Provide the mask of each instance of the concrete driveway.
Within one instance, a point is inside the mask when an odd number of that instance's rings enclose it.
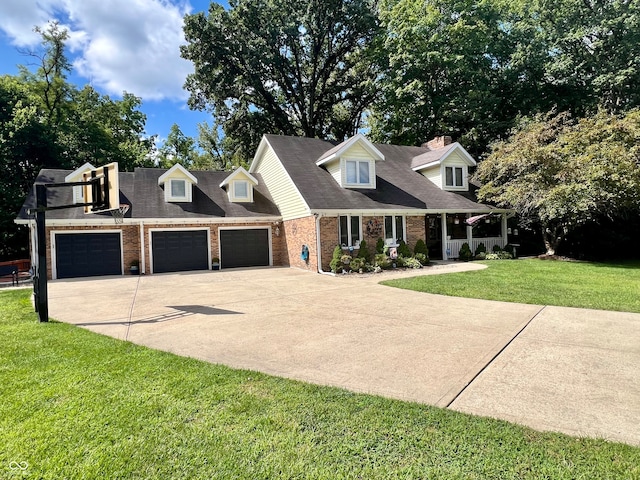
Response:
[[[443,273],[483,267],[475,264],[450,264],[412,272],[365,276],[328,276],[283,268],[259,269],[52,281],[49,285],[50,317],[131,342],[211,362],[326,385],[424,403],[525,424],[539,430],[554,430],[578,436],[599,437],[640,446],[640,315],[456,298],[400,290],[376,284],[385,277]]]

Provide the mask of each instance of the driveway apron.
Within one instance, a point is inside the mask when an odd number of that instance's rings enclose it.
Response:
[[[640,349],[636,340],[640,331],[640,315],[557,308],[431,295],[381,286],[378,282],[391,276],[325,276],[289,268],[269,268],[55,281],[49,284],[50,317],[107,335],[154,348],[215,363],[321,384],[506,419],[541,429],[599,437],[639,444],[640,404]],[[400,276],[443,273],[479,267],[458,264],[396,274]]]

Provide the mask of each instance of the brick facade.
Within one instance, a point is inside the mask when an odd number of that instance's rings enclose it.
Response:
[[[273,265],[296,267],[314,272],[318,271],[317,254],[316,219],[313,215],[274,224],[270,223],[198,224],[144,224],[144,267],[140,261],[140,272],[149,274],[151,270],[150,243],[150,230],[159,230],[206,229],[210,230],[211,255],[212,259],[220,256],[219,243],[219,227],[233,228],[252,227],[271,227],[272,253]],[[57,226],[47,227],[47,269],[49,278],[52,278],[51,232],[78,231],[122,231],[123,261],[123,273],[129,275],[129,266],[133,260],[140,260],[140,235],[139,224],[115,225],[99,226]],[[322,269],[328,271],[335,246],[339,244],[339,217],[320,217],[320,226]],[[377,239],[384,237],[384,216],[364,216],[362,220],[362,234],[370,252],[374,253]],[[424,216],[406,216],[406,236],[408,245],[413,249],[418,238],[425,239],[425,223]],[[301,255],[302,245],[307,245],[309,250],[308,262],[303,261]]]
[[[145,256],[144,260],[145,266],[144,271],[140,254],[140,224],[132,224],[93,226],[55,226],[47,227],[46,232],[47,256],[47,265],[48,279],[52,278],[53,253],[51,247],[51,232],[86,232],[115,231],[120,230],[122,234],[123,274],[129,274],[129,267],[134,260],[140,260],[140,273],[151,273],[150,242],[149,230],[156,230],[209,229],[211,246],[211,258],[219,257],[219,227],[239,227],[272,227],[272,258],[274,266],[286,266],[288,255],[285,238],[282,234],[278,236],[274,232],[276,226],[269,223],[247,223],[221,224],[186,224],[182,225],[168,224],[144,224],[144,246]]]
[[[282,223],[281,234],[284,242],[283,255],[284,265],[300,268],[315,272],[318,270],[317,259],[317,247],[316,220],[314,216],[305,217],[286,221]],[[302,246],[307,245],[309,252],[309,256],[307,262],[301,258]]]
[[[421,215],[422,216],[406,216],[406,241],[412,252],[414,250],[416,243],[419,239],[426,241],[425,216]]]

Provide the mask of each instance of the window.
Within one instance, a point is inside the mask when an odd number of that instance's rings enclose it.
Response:
[[[445,167],[445,185],[451,187],[464,187],[463,180],[463,167]]]
[[[339,216],[339,226],[340,244],[346,246],[358,246],[361,238],[361,216]]]
[[[181,179],[173,179],[170,181],[171,197],[176,198],[186,198],[186,181]]]
[[[404,216],[384,216],[385,236],[385,240],[393,240],[397,245],[402,240],[404,240]]]
[[[244,199],[248,198],[248,183],[245,181],[235,181],[234,184],[234,195],[236,198],[240,198]]]
[[[352,185],[370,185],[370,168],[369,161],[362,161],[348,160],[345,162],[346,166],[346,183]]]

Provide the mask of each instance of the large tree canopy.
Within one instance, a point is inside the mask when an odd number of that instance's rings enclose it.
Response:
[[[185,86],[190,93],[189,104],[193,109],[211,109],[215,120],[229,139],[225,147],[250,157],[264,132],[341,139],[356,132],[374,94],[372,83],[375,77],[375,63],[368,58],[378,30],[376,13],[371,0],[232,0],[228,10],[212,2],[207,16],[202,13],[186,16],[184,29],[187,43],[181,50],[182,56],[194,63],[195,72],[188,76]]]
[[[153,138],[144,137],[146,117],[139,109],[141,102],[135,95],[124,92],[122,100],[114,100],[97,92],[90,86],[79,89],[68,82],[66,77],[71,67],[65,55],[66,31],[54,23],[44,30],[36,29],[42,36],[42,48],[33,52],[24,52],[38,64],[34,72],[22,66],[18,76],[0,76],[0,167],[2,171],[0,178],[0,258],[8,258],[25,254],[28,247],[27,231],[18,229],[13,221],[40,168],[75,168],[87,162],[97,165],[118,161],[121,169],[127,171],[139,166],[150,166],[154,163],[150,154],[154,146]]]
[[[529,116],[552,110],[568,111],[577,116],[594,114],[600,107],[614,113],[640,106],[640,2],[633,0],[460,0],[380,0],[380,16],[384,34],[384,52],[380,56],[388,61],[377,83],[381,93],[370,120],[375,140],[406,144],[417,144],[438,134],[451,134],[476,156],[484,154],[489,143],[507,135],[519,116]]]
[[[548,254],[554,254],[565,236],[579,225],[602,218],[622,218],[626,215],[640,213],[640,110],[633,110],[621,117],[601,111],[594,115],[576,122],[566,113],[554,116],[539,116],[523,124],[509,140],[493,144],[490,156],[477,167],[476,178],[483,184],[478,193],[479,198],[503,207],[516,209],[522,223],[541,226],[543,238]]]

